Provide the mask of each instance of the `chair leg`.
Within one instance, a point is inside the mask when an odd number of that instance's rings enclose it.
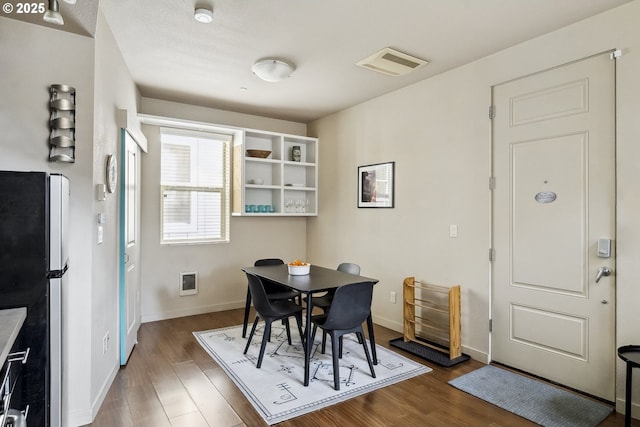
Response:
[[[336,351],[339,345],[338,343],[339,339],[335,333],[335,332],[330,333],[332,341],[332,357],[333,361],[334,381],[334,388],[336,391],[340,390],[340,373],[339,362],[338,351]]]
[[[364,338],[364,333],[359,331],[360,332],[357,332],[358,337],[361,338],[362,343],[368,363],[371,373],[372,377],[376,379],[376,374],[375,374],[373,365],[372,361],[366,342]]]
[[[312,342],[312,344],[315,340],[316,332],[318,327],[315,323],[313,326],[312,332],[310,338]]]
[[[369,341],[371,348],[372,357],[374,365],[378,364],[374,332],[374,328],[371,313],[367,318],[367,326],[369,337]]]
[[[323,329],[322,338],[322,342],[321,353],[324,354],[325,354],[326,348],[326,339],[328,332],[324,330]]]
[[[266,347],[267,342],[270,335],[271,329],[271,322],[265,320],[265,328],[263,337],[260,350],[259,356],[256,368],[260,368],[262,363],[263,358]]]
[[[250,311],[251,303],[252,300],[251,295],[249,288],[247,288],[247,292],[245,308],[243,325],[242,336],[243,338],[246,337],[246,333],[248,324],[248,320]]]
[[[256,316],[253,323],[247,343],[244,350],[243,354],[246,354],[250,345],[251,342],[254,335],[255,330],[259,320],[259,316]]]
[[[305,337],[302,328],[302,314],[303,313],[299,312],[295,314],[295,318],[297,323],[298,329],[299,332],[302,345],[305,346]]]
[[[283,322],[285,327],[288,343],[290,345],[292,344],[291,337],[289,319],[287,318],[282,320],[284,321]]]
[[[339,341],[339,358],[341,359],[343,355],[343,336],[340,336]]]

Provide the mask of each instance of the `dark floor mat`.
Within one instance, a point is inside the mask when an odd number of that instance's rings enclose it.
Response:
[[[439,351],[426,345],[422,345],[414,341],[404,342],[404,338],[398,338],[390,340],[390,345],[398,348],[444,367],[450,367],[466,361],[470,359],[470,356],[463,354],[460,356],[453,359],[449,359],[449,354],[444,351]],[[433,346],[434,344],[424,340]]]

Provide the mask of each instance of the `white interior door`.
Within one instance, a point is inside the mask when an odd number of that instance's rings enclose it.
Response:
[[[122,366],[126,363],[137,341],[137,333],[141,323],[141,313],[140,252],[139,238],[140,232],[140,221],[139,217],[140,207],[140,148],[126,130],[122,129],[122,142],[121,197],[121,253],[120,316],[120,361]]]
[[[493,121],[493,163],[495,182],[493,194],[493,244],[494,250],[492,290],[492,359],[611,401],[614,401],[615,357],[615,284],[613,274],[596,282],[596,274],[602,266],[614,271],[615,190],[615,62],[606,53],[493,87],[495,114]],[[612,240],[610,255],[598,252],[598,239]]]

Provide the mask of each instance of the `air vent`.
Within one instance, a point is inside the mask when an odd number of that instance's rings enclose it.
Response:
[[[406,74],[429,62],[390,48],[385,48],[358,62],[356,65],[391,76],[398,76]]]
[[[186,272],[180,274],[180,296],[190,295],[194,295],[198,293],[197,280],[197,272]]]

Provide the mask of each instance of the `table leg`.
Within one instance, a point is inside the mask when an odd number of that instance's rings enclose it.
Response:
[[[307,297],[306,317],[305,338],[305,367],[304,386],[309,386],[310,366],[310,357],[313,346],[313,342],[311,340],[311,332],[312,328],[311,324],[312,310],[313,309],[312,302],[312,294],[308,292]]]
[[[375,341],[373,323],[371,313],[367,318],[367,322],[368,332],[371,348],[372,354],[373,364],[376,365],[378,364],[377,357]]]
[[[247,293],[246,300],[244,317],[242,335],[243,338],[246,337],[247,328],[252,298],[251,295],[249,288],[247,288]]]
[[[631,363],[626,362],[626,381],[625,404],[625,427],[631,427],[631,407],[632,373],[633,368]]]

